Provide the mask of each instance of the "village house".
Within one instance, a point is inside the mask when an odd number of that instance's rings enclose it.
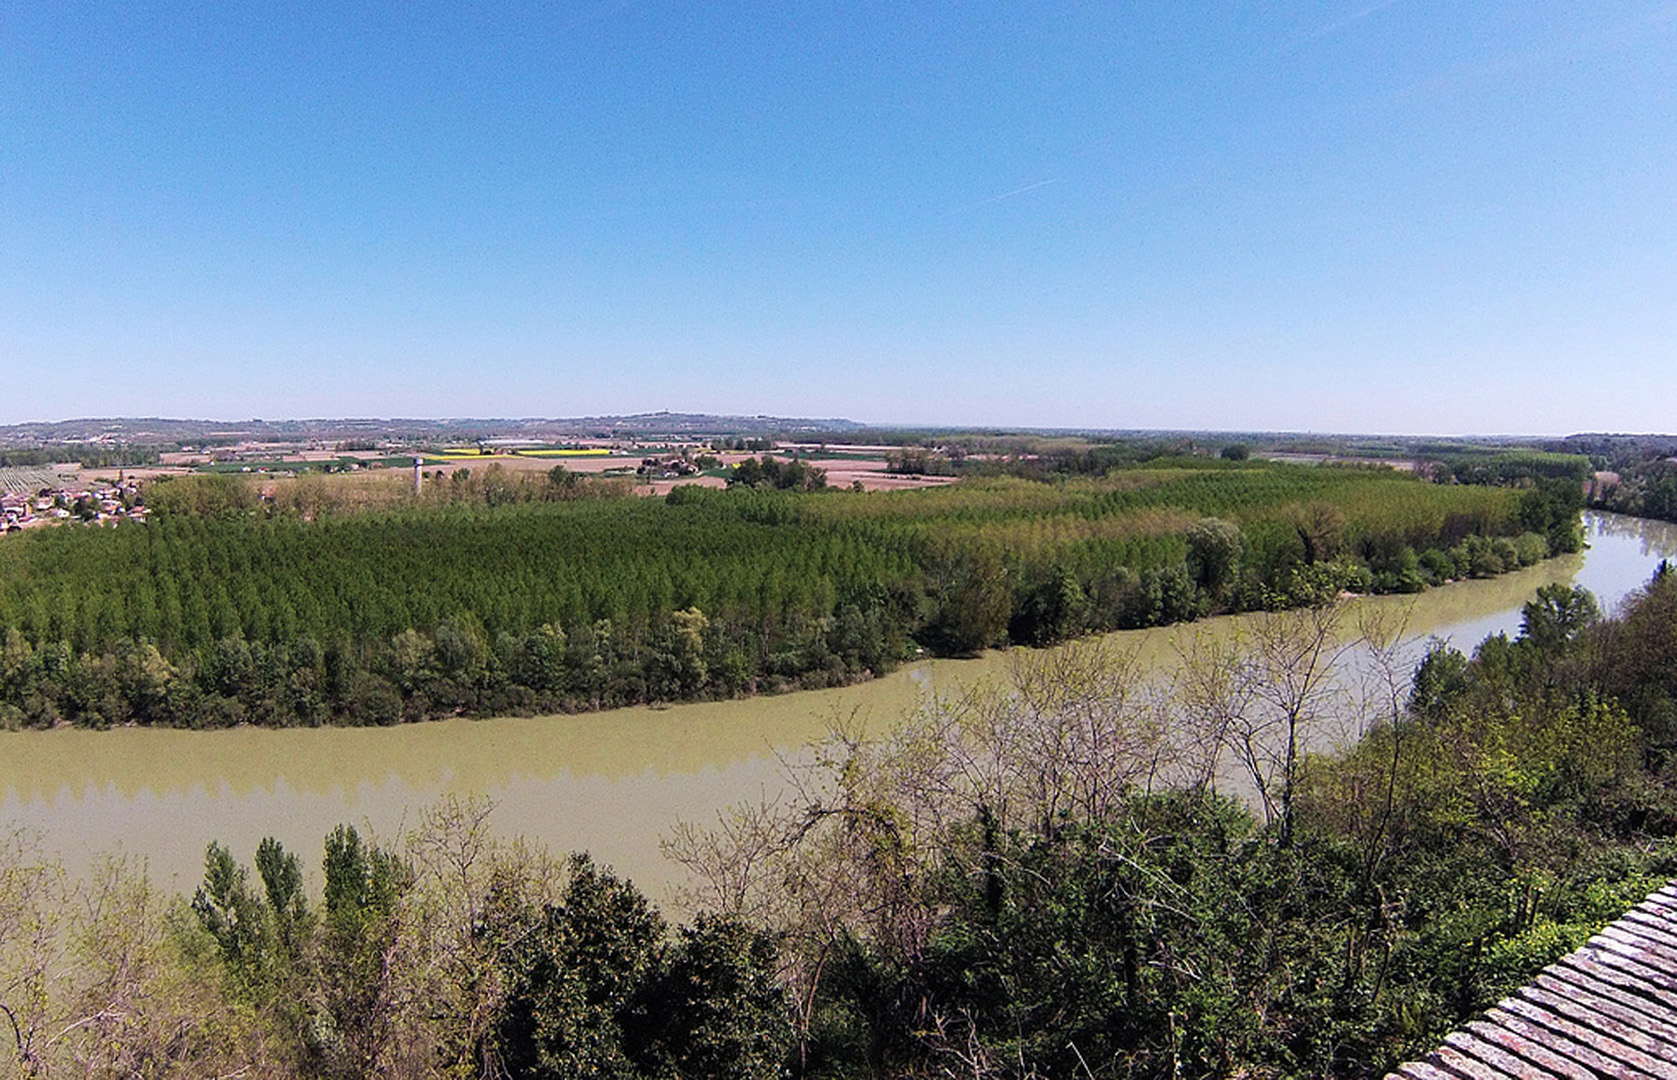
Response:
[[[17,494],[0,495],[0,526],[8,530],[21,529],[23,523],[33,517],[28,496]]]

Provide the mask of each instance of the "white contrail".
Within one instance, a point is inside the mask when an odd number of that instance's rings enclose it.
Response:
[[[1396,4],[1400,0],[1379,0],[1379,2],[1368,5],[1336,20],[1304,36],[1303,41],[1315,41],[1371,16]]]
[[[1027,193],[1036,189],[1059,182],[1060,178],[1056,177],[1035,182],[1007,192],[981,200],[965,208],[970,211]]]

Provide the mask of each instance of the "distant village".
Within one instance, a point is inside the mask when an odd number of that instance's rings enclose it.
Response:
[[[100,482],[62,486],[47,484],[25,490],[7,490],[0,494],[0,518],[5,533],[18,532],[28,528],[73,521],[111,525],[127,522],[144,523],[148,514],[141,493],[139,480],[120,478],[115,482]],[[7,487],[15,489],[19,485],[15,476]]]
[[[1501,473],[1543,465],[1543,475],[1579,477],[1594,506],[1659,517],[1677,502],[1677,436],[1578,435],[1556,440],[1492,440],[1209,433],[1005,433],[867,432],[847,421],[806,421],[651,414],[586,421],[252,421],[240,424],[161,420],[92,420],[0,427],[0,535],[56,524],[116,525],[146,522],[149,512],[143,492],[155,481],[198,473],[244,476],[267,502],[287,480],[301,475],[411,471],[416,492],[429,480],[500,475],[496,471],[587,476],[628,482],[635,493],[658,497],[685,483],[720,488],[736,478],[731,470],[758,456],[798,461],[820,472],[829,488],[893,490],[949,484],[968,472],[1044,474],[1075,473],[1163,455],[1262,459],[1318,465],[1382,466],[1413,471],[1439,484],[1512,482]]]

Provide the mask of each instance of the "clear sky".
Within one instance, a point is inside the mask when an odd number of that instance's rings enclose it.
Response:
[[[10,0],[0,7],[0,422],[77,417],[561,416],[659,410],[844,417],[882,423],[1473,433],[1677,430],[1677,4],[1667,0],[1234,0],[738,2],[259,2],[240,4]]]

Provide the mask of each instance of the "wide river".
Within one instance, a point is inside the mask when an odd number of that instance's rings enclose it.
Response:
[[[491,820],[503,834],[521,834],[556,851],[587,849],[662,901],[680,872],[660,855],[659,840],[679,818],[709,824],[727,804],[778,791],[780,761],[823,735],[831,718],[855,714],[871,724],[889,724],[931,689],[1006,676],[1008,655],[997,652],[978,659],[921,661],[878,680],[846,688],[655,709],[634,708],[577,716],[446,721],[379,729],[44,731],[0,734],[0,825],[35,830],[74,869],[105,851],[143,856],[158,884],[189,893],[201,877],[204,846],[218,838],[248,861],[263,836],[274,835],[317,870],[322,837],[335,825],[348,822],[388,837],[445,794],[486,795],[497,804]],[[1458,583],[1417,596],[1359,601],[1408,609],[1408,631],[1418,640],[1440,635],[1467,651],[1487,634],[1519,630],[1521,606],[1544,584],[1565,580],[1586,586],[1609,611],[1631,590],[1646,582],[1660,559],[1677,556],[1677,526],[1611,515],[1586,515],[1588,551],[1492,580]],[[1164,663],[1180,627],[1112,635]]]

